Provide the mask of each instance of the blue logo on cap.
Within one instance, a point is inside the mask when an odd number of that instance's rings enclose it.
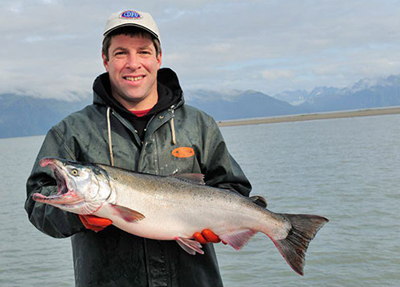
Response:
[[[142,17],[138,12],[131,10],[127,10],[129,11],[124,11],[121,15],[122,18],[137,19],[143,18]]]

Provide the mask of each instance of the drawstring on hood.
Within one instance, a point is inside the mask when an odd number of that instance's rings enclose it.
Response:
[[[110,156],[110,165],[113,166],[114,166],[114,160],[112,144],[111,129],[110,113],[111,109],[109,106],[107,109],[107,124],[108,136],[108,140]]]
[[[172,106],[170,110],[171,110],[172,116],[170,120],[171,132],[172,141],[172,145],[176,145],[176,139],[175,124],[174,119],[175,115],[174,114],[174,110],[175,106]]]

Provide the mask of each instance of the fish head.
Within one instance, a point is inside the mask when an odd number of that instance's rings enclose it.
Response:
[[[57,158],[44,158],[39,162],[42,167],[50,166],[57,184],[57,194],[46,196],[37,192],[33,196],[33,200],[52,205],[64,210],[78,214],[92,214],[98,210],[110,196],[111,189],[107,172],[101,168],[95,165],[88,165]]]

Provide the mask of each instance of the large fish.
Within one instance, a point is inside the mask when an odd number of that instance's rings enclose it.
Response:
[[[263,201],[261,197],[248,198],[234,192],[205,185],[201,174],[186,174],[167,176],[160,176],[130,172],[126,170],[99,164],[85,164],[54,158],[45,158],[40,161],[42,167],[49,166],[52,170],[58,186],[58,195],[45,196],[39,193],[33,195],[34,201],[46,203],[73,213],[85,215],[91,214],[112,220],[114,225],[125,231],[142,237],[159,240],[175,240],[188,254],[204,253],[201,244],[192,239],[193,233],[209,228],[225,242],[236,249],[241,249],[248,240],[258,232],[266,234],[274,243],[289,265],[302,276],[305,259],[305,253],[310,242],[318,231],[328,220],[323,217],[315,215],[287,214],[274,213],[255,203],[255,199]]]

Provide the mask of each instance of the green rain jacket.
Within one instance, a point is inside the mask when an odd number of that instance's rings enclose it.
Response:
[[[168,95],[172,104],[169,108],[154,112],[146,127],[143,140],[140,139],[132,124],[118,104],[111,101],[108,74],[99,75],[94,84],[94,102],[82,110],[72,114],[51,129],[46,136],[27,183],[27,197],[25,208],[33,225],[46,234],[56,238],[71,237],[73,253],[76,286],[149,286],[179,286],[186,287],[223,286],[216,257],[212,243],[202,246],[206,254],[193,256],[188,254],[173,241],[160,241],[147,239],[128,234],[112,225],[97,233],[85,228],[76,214],[69,213],[54,207],[33,201],[32,194],[38,192],[47,195],[57,193],[56,183],[49,169],[40,167],[39,160],[44,157],[57,157],[76,161],[110,164],[112,156],[115,166],[135,171],[159,175],[167,175],[175,173],[203,173],[207,185],[232,189],[248,197],[251,186],[240,168],[228,151],[222,136],[214,120],[203,112],[184,104],[182,93],[176,74],[171,69],[160,69],[158,75],[158,85],[159,99]],[[178,148],[189,148],[194,150],[194,154],[188,154],[184,157],[178,156],[179,152]]]

